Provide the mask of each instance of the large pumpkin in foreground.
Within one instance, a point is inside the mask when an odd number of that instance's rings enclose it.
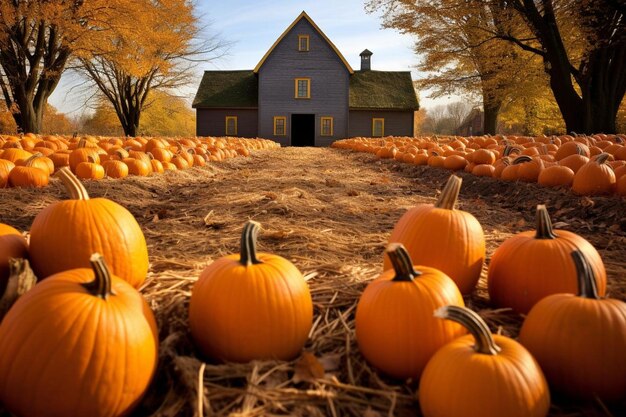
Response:
[[[557,294],[546,297],[536,304],[526,318],[520,332],[520,341],[535,357],[544,371],[549,382],[554,389],[576,398],[592,400],[597,397],[605,401],[626,400],[626,303],[618,299],[602,298],[598,294],[593,270],[582,252],[575,251],[571,254],[576,264],[578,279],[578,294]]]
[[[559,293],[569,293],[574,294],[578,292],[577,275],[575,265],[569,253],[577,249],[583,252],[593,268],[599,294],[604,295],[606,287],[606,273],[602,259],[596,249],[584,238],[572,232],[564,230],[554,230],[545,205],[538,205],[536,213],[536,231],[527,231],[516,234],[505,241],[493,253],[488,272],[488,290],[491,301],[496,307],[509,307],[520,313],[527,313],[540,300],[549,295]]]
[[[478,314],[464,307],[447,306],[441,308],[434,313],[438,317],[459,322],[468,329],[471,334],[454,340],[440,349],[428,363],[421,377],[419,387],[419,402],[424,417],[545,417],[548,413],[550,402],[549,390],[544,376],[538,364],[524,347],[514,340],[504,336],[491,334],[488,326]]]
[[[260,228],[258,223],[250,221],[245,224],[241,239],[241,252],[218,259],[204,269],[192,290],[189,311],[190,330],[197,347],[205,356],[219,360],[238,362],[246,362],[257,359],[272,359],[289,360],[297,356],[303,348],[312,325],[313,307],[309,288],[300,271],[288,260],[277,255],[256,252],[256,237]]]
[[[92,269],[75,269],[57,274],[36,285],[15,303],[0,325],[0,402],[15,415],[27,417],[114,417],[128,414],[138,402],[150,383],[155,370],[158,354],[158,338],[156,324],[152,313],[141,295],[126,282],[110,274],[102,257],[95,255],[91,258]]]
[[[454,208],[461,186],[462,178],[452,175],[449,179],[440,196],[435,204],[421,204],[407,211],[396,224],[389,239],[390,243],[398,242],[405,246],[414,264],[432,267],[443,272],[451,278],[457,285],[462,294],[470,294],[475,287],[479,279],[485,257],[485,240],[482,227],[476,218],[469,213]],[[384,262],[384,270],[391,268],[390,261],[385,257]]]
[[[92,253],[100,253],[105,257],[113,274],[122,278],[137,288],[144,282],[148,269],[148,253],[145,238],[139,225],[131,213],[120,205],[106,198],[98,198],[90,199],[82,183],[66,168],[62,168],[57,173],[71,196],[70,200],[56,202],[47,207],[36,216],[31,227],[30,248],[31,261],[34,272],[40,279],[65,270],[89,266],[88,260]]]
[[[368,285],[359,300],[356,312],[356,337],[360,351],[368,362],[381,371],[396,378],[418,378],[429,359],[440,347],[465,333],[464,329],[458,324],[437,319],[432,315],[435,309],[450,304],[464,306],[464,301],[455,283],[444,273],[436,269],[424,266],[415,266],[404,247],[398,243],[389,245],[386,252],[391,260],[393,268],[385,271],[382,275]]]

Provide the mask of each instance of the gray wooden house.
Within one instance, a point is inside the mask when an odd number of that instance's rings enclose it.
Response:
[[[274,140],[285,146],[326,146],[339,139],[358,136],[377,137],[394,135],[414,136],[414,113],[419,107],[409,71],[397,72],[371,70],[371,52],[365,49],[361,54],[361,69],[355,72],[333,44],[306,13],[302,12],[275,42],[253,70],[221,71],[205,71],[192,105],[197,111],[197,136],[210,136],[260,137]]]

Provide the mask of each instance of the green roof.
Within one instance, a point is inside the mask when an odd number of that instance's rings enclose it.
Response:
[[[240,70],[238,71],[205,71],[192,105],[193,108],[214,108],[229,107],[254,108],[258,106],[258,81],[256,76],[252,70]]]
[[[413,85],[410,72],[398,72],[366,70],[364,71],[356,71],[351,75],[350,80],[349,105],[350,109],[370,109],[411,110],[418,110],[419,106]]]
[[[410,72],[368,71],[356,71],[350,76],[349,109],[410,110],[417,110],[419,107],[413,85]],[[258,108],[258,79],[252,70],[240,70],[238,71],[205,71],[192,105],[193,108]]]

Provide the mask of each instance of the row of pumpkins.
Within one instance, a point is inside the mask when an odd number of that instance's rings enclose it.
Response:
[[[461,178],[452,175],[436,203],[413,207],[400,218],[391,235],[382,275],[365,288],[356,309],[356,337],[361,354],[378,370],[396,378],[420,378],[419,401],[424,416],[538,417],[547,415],[550,399],[546,378],[554,389],[579,398],[623,399],[626,394],[626,303],[603,297],[606,284],[606,271],[596,250],[581,237],[567,231],[553,230],[545,206],[537,207],[537,230],[509,237],[493,254],[488,274],[489,292],[494,305],[528,313],[518,341],[492,333],[479,315],[464,306],[462,295],[470,293],[476,286],[485,257],[485,241],[481,225],[471,214],[454,208],[461,185]],[[142,283],[149,267],[145,237],[130,211],[105,198],[90,199],[83,185],[66,167],[58,173],[72,199],[46,206],[31,223],[29,245],[19,233],[4,224],[0,230],[0,251],[6,257],[28,257],[37,276],[44,279],[14,303],[0,325],[0,402],[19,416],[119,416],[127,414],[139,401],[155,371],[158,354],[158,334],[153,314],[137,289]],[[294,359],[303,348],[313,323],[313,305],[309,288],[297,266],[277,255],[256,252],[259,223],[248,221],[243,228],[240,253],[221,258],[207,266],[192,289],[189,310],[190,333],[201,355],[217,360],[243,362],[255,359]]]
[[[402,162],[443,168],[455,171],[463,170],[478,176],[498,178],[505,181],[517,181],[536,182],[542,186],[571,188],[575,193],[582,195],[604,195],[617,194],[626,197],[626,135],[609,135],[599,134],[594,136],[522,137],[508,136],[508,137],[496,136],[420,138],[392,137],[382,139],[362,138],[354,138],[337,141],[332,146],[337,148],[348,149],[376,154],[380,158],[392,158]]]
[[[249,156],[251,149],[269,149],[279,147],[276,142],[265,139],[245,139],[226,137],[221,138],[207,137],[181,138],[129,138],[84,136],[86,137],[40,136],[28,134],[22,137],[12,136],[0,137],[0,189],[8,186],[21,187],[42,187],[48,184],[50,175],[66,166],[81,179],[123,178],[129,175],[145,176],[155,173],[162,173],[167,170],[180,170],[195,166],[203,166],[209,161],[220,161],[224,159],[239,156]]]

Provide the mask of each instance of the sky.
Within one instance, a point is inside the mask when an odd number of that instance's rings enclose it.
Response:
[[[213,0],[196,0],[201,23],[206,26],[209,33],[218,33],[221,39],[231,43],[228,53],[218,60],[199,64],[196,70],[193,83],[180,93],[191,102],[204,70],[220,70],[253,69],[274,42],[301,12],[305,11],[335,45],[354,69],[360,69],[360,52],[367,48],[374,53],[371,59],[373,70],[412,71],[413,80],[421,76],[414,68],[420,58],[413,52],[414,40],[410,35],[403,35],[393,29],[381,29],[382,20],[379,13],[368,14],[364,7],[364,0]],[[66,73],[48,101],[60,111],[78,117],[85,111],[85,94],[78,85],[81,81]],[[419,94],[421,108],[426,108],[456,100],[458,96],[434,100],[429,99],[424,91]]]

